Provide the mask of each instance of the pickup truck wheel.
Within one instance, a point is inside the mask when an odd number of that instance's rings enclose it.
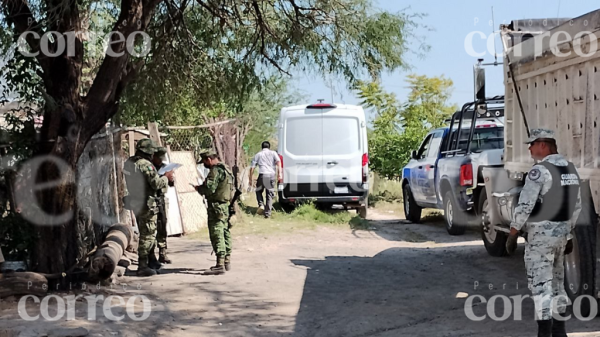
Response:
[[[482,238],[485,248],[489,255],[497,257],[506,256],[506,242],[508,237],[507,233],[496,230],[494,224],[490,223],[489,218],[489,205],[485,188],[483,188],[480,193],[478,203],[478,213],[480,216],[482,227]]]
[[[464,227],[462,219],[464,218],[461,214],[461,212],[457,206],[455,205],[454,200],[450,191],[447,191],[443,200],[444,202],[444,216],[447,232],[451,235],[460,235],[464,234],[466,228]]]
[[[596,227],[598,223],[591,199],[584,199],[584,192],[582,189],[582,209],[574,231],[573,250],[571,254],[565,255],[564,265],[565,269],[565,277],[564,284],[565,290],[572,303],[580,296],[589,295],[595,298],[594,294],[595,282],[595,267]],[[582,297],[580,306],[581,314],[585,317],[589,316],[591,310],[590,301]]]
[[[416,204],[411,190],[409,185],[406,183],[403,187],[403,201],[405,216],[406,219],[414,223],[419,223],[421,218],[422,208]]]

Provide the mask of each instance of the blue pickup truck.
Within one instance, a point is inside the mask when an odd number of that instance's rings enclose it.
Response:
[[[422,208],[432,208],[444,210],[446,229],[451,236],[463,234],[467,225],[480,225],[481,213],[485,197],[483,179],[481,172],[483,167],[498,166],[502,165],[503,144],[503,107],[492,110],[484,116],[476,116],[469,122],[464,122],[461,117],[460,123],[452,123],[448,126],[432,130],[427,134],[418,150],[412,152],[412,158],[402,171],[403,202],[406,219],[415,223],[420,222]]]

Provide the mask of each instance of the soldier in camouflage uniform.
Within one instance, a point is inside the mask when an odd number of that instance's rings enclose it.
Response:
[[[126,200],[126,207],[134,212],[137,222],[140,234],[138,253],[138,276],[149,276],[156,275],[156,271],[149,267],[156,264],[160,267],[154,254],[154,250],[156,243],[156,226],[158,209],[156,201],[159,191],[167,186],[170,181],[174,181],[172,172],[165,174],[165,177],[159,177],[156,169],[151,161],[152,157],[156,150],[155,144],[149,139],[143,139],[137,142],[135,155],[127,160],[124,165],[124,171],[128,193]]]
[[[234,183],[234,178],[232,173],[228,167],[220,161],[217,155],[211,151],[206,151],[200,154],[203,164],[211,170],[203,184],[197,188],[198,192],[206,197],[208,204],[208,226],[211,243],[217,258],[216,265],[210,269],[215,274],[222,274],[230,269],[232,246],[231,234],[228,227],[229,213],[229,205]]]
[[[157,229],[157,234],[156,238],[159,251],[159,257],[158,261],[161,263],[170,264],[173,262],[167,256],[167,236],[168,211],[169,207],[168,203],[168,199],[166,195],[168,191],[168,185],[167,187],[161,189],[158,195],[157,206],[158,204]],[[166,147],[158,147],[152,158],[152,162],[158,172],[165,165],[164,162],[167,151]],[[173,186],[174,182],[170,181],[169,186]]]
[[[564,256],[572,251],[571,235],[581,210],[580,181],[576,168],[562,156],[558,154],[553,131],[545,129],[533,129],[527,142],[531,155],[537,162],[529,172],[515,209],[509,237],[507,241],[507,253],[512,254],[516,248],[520,231],[526,232],[528,241],[525,251],[525,261],[529,286],[532,292],[536,310],[536,319],[538,323],[538,336],[549,337],[567,337],[564,316],[569,301],[564,288]],[[553,312],[554,302],[558,312]]]

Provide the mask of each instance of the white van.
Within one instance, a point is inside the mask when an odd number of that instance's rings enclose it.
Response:
[[[361,106],[320,103],[316,104],[282,108],[278,124],[279,130],[278,152],[283,166],[283,176],[278,185],[279,202],[285,207],[302,200],[313,200],[318,204],[341,204],[348,208],[355,208],[362,217],[366,217],[368,190],[368,157],[367,126],[364,112]]]

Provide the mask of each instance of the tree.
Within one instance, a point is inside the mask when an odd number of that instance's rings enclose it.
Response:
[[[5,70],[15,75],[6,83],[13,88],[24,86],[26,90],[35,91],[43,100],[43,121],[35,155],[51,155],[62,160],[69,169],[63,173],[56,164],[45,162],[37,182],[54,182],[36,198],[48,214],[57,215],[72,213],[77,207],[75,198],[76,164],[90,138],[103,128],[118,112],[126,91],[138,80],[142,83],[138,98],[147,100],[149,109],[158,109],[182,88],[192,86],[197,94],[195,98],[209,105],[227,93],[235,100],[263,81],[273,69],[284,74],[296,69],[321,73],[331,73],[352,81],[366,74],[375,76],[382,71],[405,67],[404,57],[414,26],[413,17],[402,13],[392,14],[376,10],[369,0],[165,0],[88,0],[69,2],[54,0],[0,0],[0,7],[0,47],[5,51],[12,49],[22,35],[29,51],[38,55],[33,58],[25,57],[17,51]],[[69,219],[54,226],[37,226],[38,243],[34,258],[35,270],[47,273],[63,272],[86,257],[91,246],[79,240],[89,228],[77,228],[75,220]],[[88,47],[94,43],[88,37],[97,12],[104,13],[103,18],[96,21],[113,32],[109,39],[110,53],[90,56]],[[66,34],[69,47],[61,50],[61,37]],[[148,53],[134,55],[130,47],[138,51],[148,48]],[[146,32],[152,40],[143,40],[137,32]],[[32,78],[18,77],[23,71],[32,74]],[[40,40],[35,35],[52,37]],[[23,59],[34,61],[24,65]]]
[[[299,104],[307,98],[288,83],[290,82],[284,78],[274,78],[267,82],[261,91],[251,94],[248,99],[240,116],[245,124],[245,129],[249,131],[243,141],[245,154],[251,156],[261,150],[261,143],[266,140],[271,141],[272,149],[276,149],[276,145],[273,141],[276,135],[277,129],[277,123],[280,111],[283,107],[295,104]]]
[[[432,77],[413,75],[409,75],[407,79],[411,91],[405,104],[401,104],[394,94],[385,92],[378,82],[365,83],[360,81],[355,88],[362,104],[374,110],[376,114],[369,140],[370,167],[374,171],[385,177],[392,179],[399,177],[401,168],[410,160],[411,151],[417,149],[423,138],[430,129],[442,126],[445,120],[456,110],[458,106],[448,104],[452,86],[452,81],[443,77]]]

